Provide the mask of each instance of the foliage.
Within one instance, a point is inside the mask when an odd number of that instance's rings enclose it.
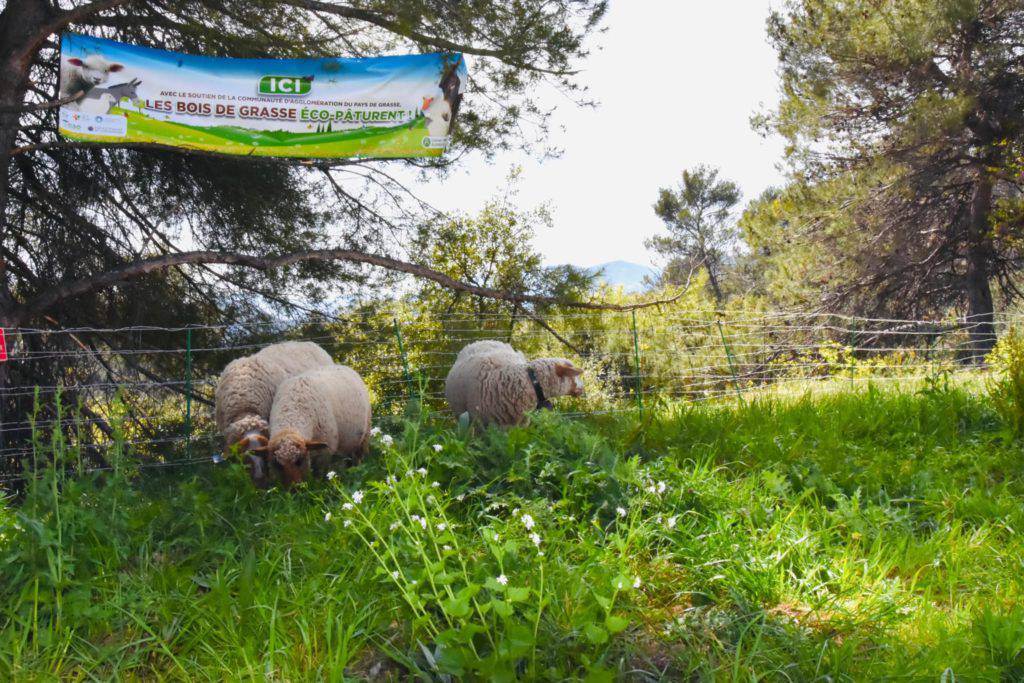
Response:
[[[1011,328],[1000,339],[988,360],[994,369],[994,375],[989,381],[989,393],[991,400],[1007,427],[1009,434],[1016,438],[1024,437],[1024,337],[1018,328]]]
[[[719,170],[706,166],[698,166],[694,170],[683,170],[681,184],[678,189],[661,188],[653,210],[668,228],[669,236],[656,236],[646,241],[646,246],[669,260],[661,280],[663,284],[685,285],[692,272],[704,268],[708,274],[708,282],[717,301],[723,300],[723,277],[736,240],[735,227],[730,223],[732,211],[740,200],[740,190],[733,181],[719,179]]]
[[[971,0],[884,1],[792,0],[771,15],[768,34],[780,57],[783,97],[777,109],[760,123],[787,138],[793,180],[780,197],[760,202],[761,217],[750,227],[765,237],[781,270],[790,261],[804,278],[804,302],[852,311],[911,317],[939,314],[954,306],[976,322],[975,341],[981,356],[992,347],[993,286],[1009,301],[1019,294],[1014,278],[1020,269],[1019,177],[1015,170],[1024,133],[1024,75],[1016,48],[1024,31],[1024,13],[1018,3]]]
[[[467,433],[425,418],[390,418],[366,463],[292,493],[253,491],[240,464],[151,472],[137,479],[128,468],[76,478],[51,467],[33,481],[23,501],[0,506],[0,561],[7,579],[0,588],[0,670],[6,678],[366,679],[459,675],[463,677],[709,679],[775,675],[789,679],[1012,678],[1020,671],[1021,539],[1013,530],[1024,524],[1018,448],[1001,440],[997,418],[985,399],[954,385],[941,392],[845,391],[790,401],[763,399],[740,406],[671,404],[647,413],[642,428],[634,414],[573,419],[552,413],[540,415],[528,427]],[[41,451],[63,452],[67,445],[39,443]]]

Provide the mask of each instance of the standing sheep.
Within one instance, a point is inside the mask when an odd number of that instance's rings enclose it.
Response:
[[[289,341],[269,346],[252,355],[234,360],[225,367],[217,384],[215,395],[215,420],[218,431],[224,436],[226,449],[238,445],[250,450],[267,444],[272,403],[279,386],[288,378],[314,368],[332,365],[334,360],[316,343]],[[259,458],[250,458],[251,472],[254,482],[260,485],[265,476]]]
[[[268,452],[269,471],[279,474],[287,487],[301,482],[315,465],[318,471],[324,469],[334,455],[346,455],[357,461],[367,452],[370,435],[371,409],[368,390],[360,375],[347,366],[334,365],[315,369],[285,380],[278,389],[270,415],[270,441],[259,450]],[[308,452],[321,449],[322,453],[313,458]]]
[[[582,371],[568,360],[560,358],[547,358],[530,360],[504,342],[488,340],[473,343],[461,350],[446,379],[446,395],[450,408],[457,417],[468,411],[470,417],[483,423],[506,426],[522,424],[528,412],[537,408],[551,407],[548,399],[566,395],[579,396],[583,394]]]

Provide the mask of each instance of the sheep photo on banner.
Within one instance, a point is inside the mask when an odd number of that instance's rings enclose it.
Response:
[[[439,53],[365,58],[243,59],[188,55],[75,34],[63,34],[61,41],[60,96],[67,101],[60,109],[59,132],[76,141],[149,143],[228,154],[309,158],[373,157],[398,158],[441,156],[449,144],[449,135],[468,76],[462,54]]]

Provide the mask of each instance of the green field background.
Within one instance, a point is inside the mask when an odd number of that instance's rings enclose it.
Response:
[[[394,158],[441,156],[443,149],[426,149],[421,143],[426,134],[425,118],[418,118],[408,123],[392,127],[370,127],[335,131],[303,133],[251,130],[235,126],[201,127],[154,119],[133,110],[114,106],[110,113],[127,116],[127,136],[121,137],[78,133],[61,129],[61,133],[69,139],[92,142],[131,142],[154,143],[191,149],[241,155],[314,158],[363,157]]]

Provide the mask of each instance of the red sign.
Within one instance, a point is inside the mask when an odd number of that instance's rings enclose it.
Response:
[[[5,332],[3,328],[0,328],[0,363],[8,360],[7,348],[6,341]]]

